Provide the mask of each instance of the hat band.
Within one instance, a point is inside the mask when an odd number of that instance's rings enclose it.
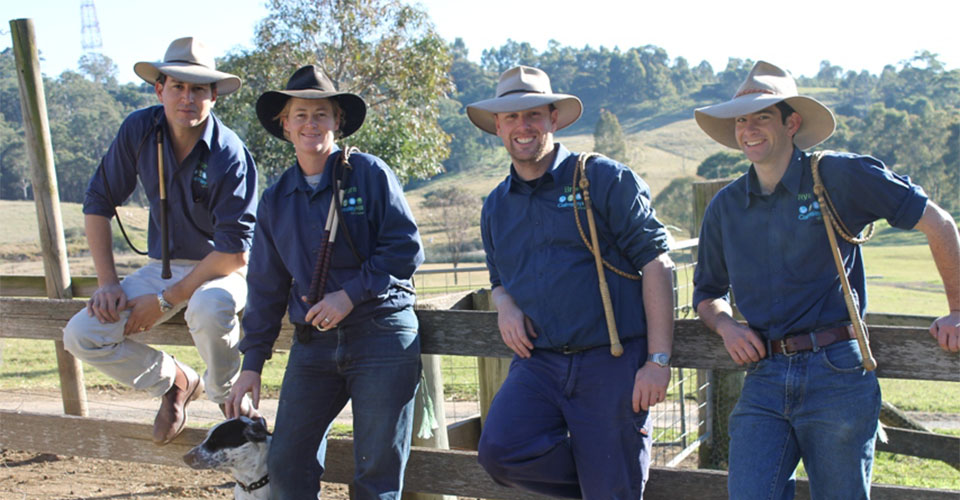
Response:
[[[763,94],[774,94],[774,92],[766,89],[746,89],[734,95],[734,99],[745,95],[752,94],[762,93]]]
[[[531,90],[525,89],[515,89],[517,90],[512,90],[502,93],[496,97],[503,97],[510,94],[523,93],[528,93],[545,94],[548,92],[542,91]]]
[[[184,60],[178,59],[174,59],[172,60],[164,61],[164,63],[181,63],[200,66],[207,67],[206,65],[195,61]]]

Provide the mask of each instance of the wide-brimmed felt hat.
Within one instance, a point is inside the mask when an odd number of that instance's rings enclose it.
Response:
[[[281,123],[277,117],[291,97],[307,99],[331,99],[337,102],[346,116],[340,128],[342,138],[349,136],[361,127],[364,121],[366,113],[366,105],[364,100],[356,94],[345,92],[338,92],[331,81],[317,65],[308,65],[298,69],[290,78],[284,91],[267,91],[259,97],[256,106],[257,116],[264,128],[273,135],[284,140],[288,140],[284,135]]]
[[[160,73],[184,82],[196,84],[207,84],[216,83],[217,95],[227,95],[239,89],[242,83],[240,78],[235,75],[216,70],[215,59],[212,53],[204,43],[193,37],[185,37],[174,40],[169,46],[162,62],[139,62],[134,65],[134,72],[149,84],[155,84]]]
[[[540,69],[524,66],[517,66],[502,73],[496,90],[495,98],[479,101],[467,106],[468,117],[480,129],[492,134],[496,134],[495,114],[500,113],[521,111],[553,103],[559,112],[557,130],[565,128],[578,120],[582,113],[583,108],[580,99],[573,95],[553,93],[548,75]]]
[[[832,112],[823,104],[811,97],[799,95],[794,79],[790,73],[768,62],[758,60],[731,100],[720,104],[705,107],[695,110],[695,117],[698,124],[711,138],[724,145],[736,149],[740,149],[735,136],[735,118],[756,112],[783,101],[792,107],[802,118],[801,126],[794,136],[794,144],[801,149],[806,149],[821,143],[832,135],[836,126],[836,121]]]

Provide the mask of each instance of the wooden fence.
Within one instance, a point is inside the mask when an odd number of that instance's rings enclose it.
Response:
[[[0,413],[0,448],[179,466],[184,466],[180,457],[203,438],[205,430],[189,429],[171,444],[157,448],[150,440],[150,425],[110,420],[4,411]],[[476,462],[476,452],[413,447],[405,482],[409,491],[500,499],[527,499],[540,497],[494,484]],[[940,350],[924,328],[871,325],[871,341],[878,364],[877,376],[914,379],[960,381],[960,356]],[[513,355],[499,337],[496,312],[465,310],[419,310],[423,354],[435,354],[507,358]],[[0,297],[0,337],[57,340],[68,319],[83,307],[83,301]],[[651,469],[647,498],[696,499],[726,498],[726,474],[720,471],[655,468]],[[675,329],[674,362],[677,367],[711,369],[740,370],[727,356],[720,339],[696,320],[677,320]],[[888,428],[889,443],[877,445],[882,450],[956,462],[960,437],[942,436]],[[350,483],[353,473],[352,440],[334,438],[328,447],[325,481]],[[192,346],[192,340],[180,316],[134,338],[147,343]],[[874,499],[956,499],[957,491],[899,487],[875,484],[872,493]],[[291,344],[292,327],[286,325],[278,342],[278,349]],[[806,482],[800,481],[798,488],[799,498],[810,497]],[[5,279],[0,285],[7,292]],[[933,440],[933,446],[922,445]]]

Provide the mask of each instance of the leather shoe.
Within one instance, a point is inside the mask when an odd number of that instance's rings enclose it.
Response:
[[[186,426],[187,418],[186,408],[189,403],[198,397],[203,390],[203,382],[195,371],[186,365],[174,360],[177,371],[173,386],[162,396],[161,405],[154,422],[153,439],[156,444],[161,446],[167,444],[178,436]]]
[[[240,416],[245,416],[252,419],[258,419],[263,417],[254,407],[250,398],[246,395],[244,395],[241,405],[240,412]],[[226,417],[225,403],[220,403],[219,407],[223,415]]]

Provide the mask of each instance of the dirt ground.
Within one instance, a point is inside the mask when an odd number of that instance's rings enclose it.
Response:
[[[177,467],[62,456],[0,449],[0,500],[24,500],[165,499],[232,499],[234,483],[229,474],[212,471],[198,471]],[[324,484],[323,499],[344,500],[349,499],[346,486],[338,484]]]

